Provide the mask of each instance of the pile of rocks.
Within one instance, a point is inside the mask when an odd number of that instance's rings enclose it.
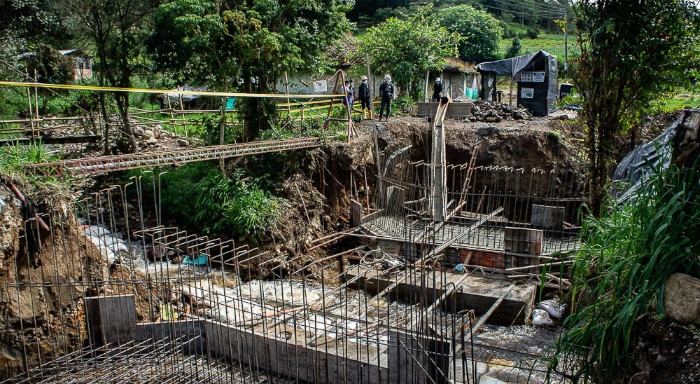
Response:
[[[168,138],[174,138],[179,146],[188,146],[190,145],[189,141],[181,138],[163,129],[159,124],[152,127],[147,127],[140,125],[136,125],[134,129],[134,134],[140,142],[142,146],[147,147],[147,146],[152,147],[159,143],[159,141]]]
[[[488,101],[476,100],[472,109],[472,117],[468,119],[471,121],[481,121],[494,123],[506,120],[532,120],[532,115],[524,107],[520,106],[516,108],[512,108],[506,103],[495,103]]]

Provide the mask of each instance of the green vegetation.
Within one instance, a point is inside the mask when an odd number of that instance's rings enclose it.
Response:
[[[511,45],[508,49],[505,55],[505,58],[510,58],[515,57],[519,55],[522,47],[520,39],[518,37],[514,37]]]
[[[26,165],[59,160],[57,156],[49,154],[44,146],[39,142],[34,144],[24,145],[0,146],[0,175],[41,189],[52,188],[56,191],[62,192],[68,190],[70,184],[69,180],[65,177],[46,176],[40,173],[35,174],[27,172],[24,168]]]
[[[533,39],[526,36],[519,38],[521,45],[520,55],[537,52],[543,50],[556,56],[560,64],[563,64],[565,55],[564,34],[558,34],[550,33],[548,34],[541,34],[536,38]],[[580,55],[580,50],[575,41],[575,36],[569,36],[568,41],[568,55],[570,60]],[[498,51],[499,55],[507,58],[507,53],[512,44],[513,38],[505,38],[500,40]]]
[[[247,176],[242,170],[236,170],[229,178],[223,178],[213,162],[187,164],[175,171],[171,171],[161,176],[161,205],[164,216],[183,224],[197,228],[197,232],[204,234],[214,234],[256,242],[262,239],[276,223],[286,203],[284,199],[274,197],[274,187],[267,179]],[[127,178],[134,176],[141,177],[144,195],[152,194],[153,173],[140,171],[132,171]]]
[[[424,12],[413,15],[409,20],[402,20],[395,18],[391,18],[380,24],[369,29],[360,42],[359,57],[369,55],[372,67],[381,72],[391,73],[395,82],[406,94],[414,100],[418,99],[421,92],[423,78],[426,71],[441,70],[445,63],[445,57],[456,55],[456,48],[461,38],[457,34],[449,32],[446,28],[434,25],[427,17],[425,8]]]
[[[498,42],[503,32],[497,20],[484,11],[476,9],[468,5],[461,5],[453,7],[438,9],[433,16],[438,23],[449,31],[458,34],[463,38],[459,40],[458,49],[459,57],[464,60],[475,63],[497,59]]]
[[[649,110],[651,103],[667,90],[690,83],[690,78],[696,76],[700,63],[700,11],[692,1],[682,0],[656,0],[640,3],[628,0],[615,0],[601,3],[592,0],[578,2],[575,7],[578,44],[582,55],[575,61],[574,83],[581,94],[586,95],[582,104],[581,117],[586,128],[591,190],[591,203],[594,213],[600,213],[607,181],[613,166],[613,148],[618,135],[623,134],[629,126],[638,122],[642,113]]]
[[[234,172],[233,176],[226,179],[217,174],[210,175],[198,184],[194,205],[196,212],[192,220],[202,233],[206,234],[230,231],[235,235],[256,242],[261,238],[263,234],[272,228],[280,214],[285,203],[283,199],[276,198],[268,191],[261,189],[259,179],[243,178],[242,172]]]
[[[550,370],[572,372],[584,378],[584,382],[611,382],[614,378],[629,382],[628,373],[633,363],[632,354],[637,343],[638,319],[645,314],[663,315],[662,296],[665,281],[672,273],[681,272],[700,278],[700,236],[700,175],[697,168],[679,169],[673,166],[669,169],[657,169],[633,196],[634,200],[628,203],[613,204],[598,219],[591,215],[584,221],[582,249],[576,257],[573,269],[573,283],[569,298],[573,308],[564,325],[565,331],[557,342],[556,357],[550,365]]]

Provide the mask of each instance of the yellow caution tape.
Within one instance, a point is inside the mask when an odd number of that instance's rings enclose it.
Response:
[[[296,102],[285,103],[281,104],[277,104],[278,107],[299,106],[305,105],[320,104],[327,104],[331,102],[331,100],[324,100],[320,101],[311,101],[302,103]],[[335,99],[334,101],[339,103],[342,102],[342,99]]]
[[[265,98],[279,98],[283,99],[290,98],[305,98],[303,99],[341,97],[346,96],[341,94],[311,95],[301,94],[273,94],[251,93],[225,92],[199,91],[174,90],[154,89],[146,89],[98,86],[77,85],[65,84],[53,84],[30,82],[20,82],[0,81],[0,86],[32,87],[57,89],[80,90],[118,92],[146,93],[157,94],[169,94],[192,95],[224,97],[242,97]]]

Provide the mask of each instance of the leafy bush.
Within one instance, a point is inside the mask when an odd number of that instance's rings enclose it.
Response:
[[[238,171],[229,179],[225,179],[217,174],[211,175],[198,184],[194,205],[196,213],[193,218],[194,223],[201,228],[200,231],[204,233],[231,231],[236,235],[257,242],[274,224],[281,213],[281,209],[285,203],[282,199],[276,198],[269,191],[262,190],[257,179],[247,179],[242,177],[242,172]]]
[[[539,37],[539,33],[537,29],[533,28],[528,28],[527,33],[526,32],[527,37],[531,39],[535,39]]]
[[[514,37],[512,41],[512,45],[509,47],[507,52],[506,53],[505,58],[510,58],[518,56],[522,47],[520,40],[518,37]]]
[[[638,331],[637,320],[647,313],[663,315],[663,290],[666,279],[673,273],[681,272],[700,277],[700,262],[697,256],[700,252],[700,179],[697,168],[679,169],[673,166],[669,169],[657,169],[638,191],[635,200],[629,203],[612,205],[598,220],[590,214],[584,224],[583,247],[576,257],[573,269],[573,284],[570,295],[573,311],[564,323],[565,331],[558,340],[556,354],[550,365],[550,370],[567,371],[583,378],[585,382],[608,382],[625,379],[632,365],[631,356],[636,344],[633,338]]]
[[[470,62],[479,62],[492,60],[496,59],[498,50],[498,43],[503,33],[503,30],[496,19],[484,11],[476,9],[468,5],[460,5],[458,6],[441,9],[436,12],[434,16],[435,20],[443,27],[449,31],[458,34],[464,38],[459,43],[459,57]]]
[[[410,114],[414,112],[415,108],[415,102],[411,99],[407,97],[399,97],[393,102],[392,109],[392,113],[395,114],[397,112],[405,114]]]

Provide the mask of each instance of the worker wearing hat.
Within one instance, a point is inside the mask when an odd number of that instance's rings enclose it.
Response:
[[[387,74],[383,83],[381,84],[379,89],[381,98],[380,112],[380,116],[379,120],[380,122],[385,108],[386,106],[386,118],[387,122],[391,112],[391,102],[394,96],[394,87],[391,81],[391,77]]]
[[[433,89],[433,94],[431,100],[433,102],[439,102],[442,95],[443,88],[442,83],[440,77],[437,77],[434,84]]]
[[[358,89],[358,98],[361,104],[362,114],[363,118],[367,117],[366,116],[366,109],[369,114],[369,118],[372,119],[372,107],[371,103],[370,90],[367,76],[362,76],[360,85]]]

